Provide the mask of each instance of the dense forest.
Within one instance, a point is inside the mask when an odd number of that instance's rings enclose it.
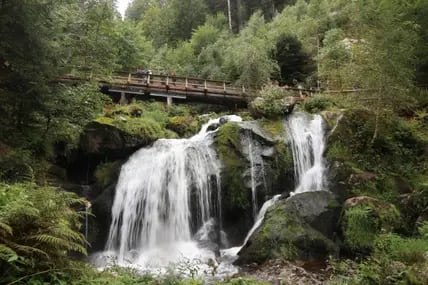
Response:
[[[158,277],[137,274],[134,270],[114,266],[104,271],[97,270],[85,261],[93,243],[84,231],[88,216],[89,200],[116,182],[120,166],[132,152],[161,138],[186,138],[197,133],[204,120],[200,115],[209,112],[220,114],[238,113],[246,120],[256,120],[274,137],[282,133],[283,99],[292,93],[280,87],[300,85],[315,92],[298,109],[310,113],[321,113],[333,131],[329,137],[324,157],[329,161],[331,186],[341,190],[339,204],[354,196],[370,197],[359,207],[343,207],[338,234],[340,254],[325,256],[330,268],[326,284],[428,284],[428,0],[370,0],[133,0],[122,19],[115,0],[0,0],[0,284],[202,284],[205,280],[196,278],[186,279],[173,275]],[[254,90],[258,98],[249,103],[249,110],[227,110],[218,106],[176,105],[170,107],[158,102],[137,102],[124,106],[114,103],[110,95],[101,93],[97,78],[109,79],[115,71],[136,72],[137,68],[163,73],[225,81]],[[125,134],[134,145],[119,154],[98,154],[84,160],[88,168],[81,171],[80,157],[84,156],[85,136],[100,123],[108,130]],[[224,165],[232,169],[225,177],[230,191],[241,198],[224,195],[244,208],[239,177],[233,176],[243,168],[234,159],[236,153],[229,148],[240,144],[234,138],[235,126],[228,122],[219,132],[215,142]],[[260,263],[275,258],[285,262],[297,260],[295,249],[284,252],[282,247],[280,253],[255,261]],[[58,79],[67,74],[88,79],[77,84],[65,84]],[[285,157],[275,158],[279,169],[286,169],[286,151],[276,143],[275,150],[282,151]],[[222,280],[234,284],[255,284],[260,281],[243,278]],[[82,185],[95,185],[93,192],[87,193]],[[272,215],[266,223],[281,224]],[[144,115],[133,116],[136,110]]]

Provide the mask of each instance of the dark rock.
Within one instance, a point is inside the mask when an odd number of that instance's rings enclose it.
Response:
[[[207,131],[213,131],[219,128],[220,126],[220,124],[215,123],[210,125],[209,125],[207,129]]]
[[[136,135],[129,134],[113,126],[96,122],[91,122],[86,127],[80,139],[79,148],[67,156],[64,166],[67,170],[67,176],[73,183],[88,184],[94,183],[95,179],[93,174],[97,166],[102,162],[106,162],[126,159],[138,149],[151,143],[151,141]]]
[[[91,209],[93,216],[90,217],[89,222],[89,236],[88,240],[91,245],[90,251],[93,252],[103,250],[108,238],[111,221],[111,210],[114,202],[115,190],[115,185],[111,185],[102,191],[100,195],[92,201],[92,207]]]
[[[221,117],[219,120],[220,125],[223,125],[227,123],[228,121],[228,119],[224,117]]]
[[[335,237],[336,227],[340,214],[340,206],[335,199],[332,193],[325,191],[316,191],[297,194],[285,200],[280,201],[267,211],[264,221],[260,227],[253,235],[245,246],[241,250],[236,264],[247,264],[253,262],[261,263],[269,259],[279,258],[292,259],[304,259],[302,260],[324,258],[330,255],[336,255],[338,252],[338,246],[330,239]]]

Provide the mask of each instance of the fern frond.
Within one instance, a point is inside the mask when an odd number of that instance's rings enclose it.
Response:
[[[7,261],[13,256],[17,256],[17,253],[11,248],[5,245],[1,244],[0,245],[0,259]]]
[[[13,230],[11,226],[3,222],[0,222],[0,231],[2,231],[6,233],[7,234],[12,236],[13,234]]]
[[[48,253],[38,248],[30,246],[16,244],[14,247],[16,250],[16,251],[20,252],[24,254],[34,254],[43,256],[47,258],[49,258],[49,257]]]

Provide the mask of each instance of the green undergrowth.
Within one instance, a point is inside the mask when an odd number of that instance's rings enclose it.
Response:
[[[347,164],[352,171],[348,180],[351,188],[350,195],[367,195],[391,202],[398,202],[398,195],[418,188],[418,184],[423,183],[421,177],[427,175],[427,163],[426,146],[428,142],[428,132],[421,121],[415,120],[408,121],[393,114],[383,114],[379,117],[377,134],[375,137],[376,115],[368,110],[359,109],[346,110],[338,126],[328,140],[328,145],[325,156],[331,161],[339,161]]]
[[[428,284],[428,273],[426,269],[428,268],[428,238],[426,235],[428,227],[428,223],[425,222],[419,229],[420,231],[419,235],[411,238],[402,236],[392,233],[385,233],[376,235],[373,244],[373,253],[366,258],[358,260],[341,260],[339,261],[331,260],[333,270],[328,285],[349,284],[388,285],[397,284],[410,284],[421,285]]]
[[[77,211],[84,208],[84,199],[78,197],[73,193],[63,191],[50,187],[41,187],[31,183],[23,184],[0,184],[0,271],[2,275],[0,283],[6,283],[11,282],[21,277],[45,271],[52,271],[70,266],[70,254],[79,255],[86,255],[86,242],[83,235],[79,232],[81,224],[82,213]],[[25,282],[20,284],[29,284]]]
[[[54,270],[54,269],[36,274],[23,276],[19,279],[16,279],[14,284],[23,285],[23,284],[40,285],[48,284],[93,285],[202,285],[207,283],[201,278],[194,277],[190,278],[183,277],[179,273],[171,271],[162,276],[154,276],[147,274],[142,274],[134,269],[115,266],[105,269],[101,271],[97,270],[87,263],[72,261],[71,267]],[[230,278],[220,281],[210,281],[210,284],[241,285],[266,285],[269,283],[262,282],[247,278]],[[0,281],[0,284],[5,284],[4,282]]]
[[[375,200],[366,200],[364,203],[354,206],[346,208],[341,222],[344,240],[346,245],[350,247],[355,252],[367,250],[372,250],[376,236],[381,233],[386,233],[391,232],[399,226],[400,222],[400,214],[394,205],[393,205]]]

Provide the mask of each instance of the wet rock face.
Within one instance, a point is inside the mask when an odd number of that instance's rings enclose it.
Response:
[[[231,246],[241,244],[254,222],[254,211],[252,195],[252,188],[255,188],[256,211],[257,213],[265,201],[275,194],[292,191],[294,187],[292,160],[284,141],[275,139],[269,134],[255,121],[244,121],[246,122],[224,124],[215,135],[214,146],[223,165],[221,174],[223,219],[223,228],[227,234]]]
[[[336,226],[340,215],[341,209],[333,194],[327,191],[316,191],[297,194],[285,200],[281,200],[266,213],[265,219],[261,226],[254,234],[242,249],[236,262],[237,264],[262,263],[267,260],[276,258],[309,260],[314,259],[324,258],[330,255],[337,255],[339,248],[333,241],[335,238],[337,229]]]

